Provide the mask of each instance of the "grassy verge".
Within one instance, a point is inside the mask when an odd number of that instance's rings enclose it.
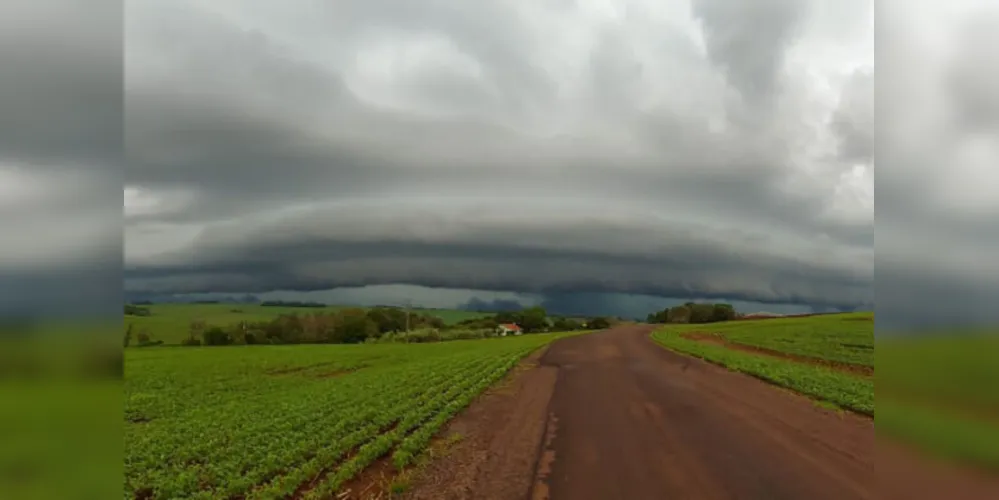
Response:
[[[953,415],[938,409],[929,409],[882,398],[881,411],[875,421],[877,434],[913,444],[927,452],[943,458],[974,464],[983,468],[999,471],[999,426],[992,422]]]
[[[999,378],[999,333],[992,329],[981,331],[942,331],[923,337],[900,337],[877,340],[876,348],[879,367],[877,378],[881,394],[882,411],[875,421],[877,433],[881,436],[907,442],[926,452],[943,458],[971,464],[999,472],[999,392],[995,383]]]
[[[874,416],[875,404],[873,380],[841,373],[818,366],[806,365],[790,361],[763,357],[744,352],[731,350],[721,346],[706,344],[683,338],[679,333],[668,328],[654,332],[652,337],[656,342],[669,349],[703,359],[789,389],[821,401],[831,403],[841,408],[867,415]]]

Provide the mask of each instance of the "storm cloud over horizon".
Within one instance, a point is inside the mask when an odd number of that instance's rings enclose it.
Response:
[[[742,5],[712,0],[653,2],[429,2],[417,7],[401,1],[291,2],[184,2],[145,0],[126,11],[125,122],[125,289],[161,293],[302,291],[398,284],[555,297],[580,293],[736,300],[826,308],[872,307],[874,271],[873,164],[873,14],[870,2],[811,2],[770,0]]]

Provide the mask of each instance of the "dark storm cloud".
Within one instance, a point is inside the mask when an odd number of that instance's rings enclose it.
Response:
[[[843,158],[855,156],[851,129],[834,130],[795,111],[809,83],[781,66],[808,9],[784,1],[745,5],[728,12],[718,3],[700,2],[692,19],[681,3],[651,3],[613,22],[594,5],[433,2],[418,9],[405,2],[337,2],[300,10],[281,4],[150,2],[129,9],[127,65],[126,288],[151,292],[259,292],[400,283],[478,290],[506,290],[554,297],[582,292],[717,298],[839,307],[873,303],[873,221],[862,205],[839,208],[837,180],[811,163],[828,161],[828,155],[810,150],[813,133],[843,140]],[[755,104],[764,99],[778,105],[762,112]],[[698,47],[700,34],[707,40],[707,60]],[[732,99],[733,86],[745,99]]]

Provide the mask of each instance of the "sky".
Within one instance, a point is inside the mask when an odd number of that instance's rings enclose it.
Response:
[[[736,301],[748,310],[784,311],[873,309],[875,260],[879,262],[879,288],[895,295],[929,283],[980,291],[994,285],[997,201],[996,74],[985,45],[996,29],[969,29],[969,20],[988,26],[989,2],[878,2],[877,20],[873,1],[766,0],[526,1],[287,0],[141,0],[127,4],[117,59],[97,49],[114,43],[107,31],[51,20],[47,38],[21,26],[42,20],[45,7],[29,3],[1,18],[2,61],[27,68],[1,85],[0,207],[33,207],[6,224],[28,243],[0,248],[0,270],[85,268],[108,249],[120,229],[125,294],[251,293],[364,303],[404,301],[446,307],[510,301],[611,314],[694,300]],[[877,260],[874,247],[874,170],[876,141],[883,227]],[[123,215],[108,217],[110,191],[116,166],[123,185]],[[874,127],[875,95],[879,113],[898,127]],[[43,142],[23,132],[26,126],[46,131]],[[874,79],[876,23],[880,77]]]

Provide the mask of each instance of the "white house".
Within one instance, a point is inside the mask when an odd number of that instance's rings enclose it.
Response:
[[[512,324],[501,324],[497,326],[497,333],[499,336],[516,335],[520,335],[523,333],[522,329],[519,325],[511,323]]]

